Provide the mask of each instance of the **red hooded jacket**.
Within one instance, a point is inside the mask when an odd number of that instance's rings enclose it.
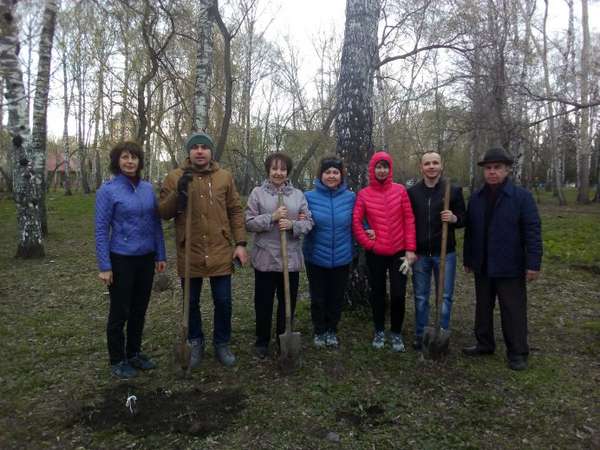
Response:
[[[379,255],[390,256],[402,251],[416,251],[416,243],[415,221],[409,197],[404,186],[393,182],[393,162],[389,154],[385,152],[376,152],[369,162],[369,186],[359,191],[353,213],[353,233],[358,243],[367,250]],[[388,162],[390,169],[388,177],[382,182],[378,181],[375,176],[375,167],[378,162],[383,160]],[[375,240],[370,240],[365,230],[364,223],[365,218],[369,228],[375,231],[376,236]]]

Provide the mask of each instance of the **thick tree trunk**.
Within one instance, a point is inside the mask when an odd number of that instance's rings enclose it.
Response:
[[[43,179],[35,168],[40,166],[40,155],[34,152],[29,134],[25,88],[23,82],[23,76],[17,55],[19,44],[14,11],[14,3],[10,0],[0,0],[0,21],[2,32],[0,36],[0,74],[7,80],[6,105],[9,112],[9,129],[12,139],[12,147],[14,163],[13,170],[14,195],[17,217],[18,239],[16,257],[31,258],[44,256],[44,251],[39,210]]]
[[[335,127],[337,142],[336,150],[346,161],[348,185],[356,192],[367,184],[368,180],[367,166],[373,151],[372,137],[373,127],[373,78],[378,57],[377,39],[380,4],[379,0],[347,0],[345,29],[337,96],[337,114]],[[353,261],[347,299],[350,304],[367,304],[368,285],[366,279],[366,268],[363,261],[364,253],[360,252],[360,256]]]
[[[45,194],[47,190],[46,169],[46,159],[47,151],[46,147],[47,133],[47,112],[52,49],[58,5],[56,0],[48,0],[44,9],[42,27],[39,44],[39,51],[38,70],[36,82],[36,91],[34,99],[32,139],[32,152],[38,156],[35,160],[36,164],[33,168],[42,180],[42,188],[40,194],[39,205],[40,219],[43,236],[47,236],[48,230]]]

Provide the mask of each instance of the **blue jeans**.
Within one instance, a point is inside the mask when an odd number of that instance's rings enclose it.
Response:
[[[412,277],[415,305],[415,332],[416,336],[422,336],[429,320],[429,300],[431,289],[431,277],[433,273],[435,279],[436,289],[439,270],[440,256],[430,256],[418,255],[418,261],[412,266],[413,273]],[[456,252],[446,254],[445,276],[443,302],[441,306],[441,311],[440,326],[445,329],[449,329],[453,297],[454,284],[456,271]]]
[[[216,346],[228,344],[231,338],[231,321],[232,311],[231,278],[230,274],[223,276],[210,277],[210,282],[214,306],[213,343]],[[190,310],[188,339],[200,339],[204,343],[204,335],[202,329],[202,321],[200,307],[200,296],[203,282],[203,278],[190,278]],[[181,279],[182,287],[185,281]]]

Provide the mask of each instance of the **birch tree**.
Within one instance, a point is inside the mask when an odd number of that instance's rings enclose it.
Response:
[[[45,237],[48,231],[47,216],[45,200],[46,187],[47,123],[47,112],[50,78],[51,58],[58,5],[56,0],[47,0],[42,19],[42,27],[39,44],[38,70],[36,79],[33,112],[32,135],[31,145],[33,154],[39,155],[33,168],[42,182],[42,189],[39,208],[42,232]]]
[[[0,0],[0,67],[1,75],[7,80],[6,107],[9,111],[9,122],[8,126],[12,141],[14,157],[13,178],[13,187],[17,216],[17,225],[18,233],[16,257],[31,258],[43,257],[45,252],[43,244],[39,210],[42,191],[42,179],[39,172],[34,169],[39,166],[41,156],[33,151],[32,141],[28,124],[27,109],[27,98],[23,81],[23,75],[17,55],[19,47],[16,18],[14,9],[15,5],[12,0]]]
[[[209,109],[209,87],[212,73],[213,55],[213,27],[214,23],[212,14],[213,0],[200,0],[200,9],[198,17],[198,25],[199,39],[196,60],[196,73],[193,103],[193,110],[192,131],[207,131],[208,127]]]
[[[577,202],[585,204],[589,203],[589,189],[591,146],[590,137],[590,108],[584,108],[581,112],[581,117],[578,150],[578,191]],[[581,91],[581,104],[585,105],[589,103],[590,58],[591,48],[590,41],[588,0],[581,0],[582,10],[582,31],[583,37],[582,41],[580,81]]]

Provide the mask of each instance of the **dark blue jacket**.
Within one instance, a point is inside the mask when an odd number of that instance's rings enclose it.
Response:
[[[541,266],[542,252],[541,223],[536,204],[530,192],[520,187],[515,186],[509,178],[500,190],[489,225],[487,244],[487,269],[486,274],[491,277],[517,277],[524,276],[527,270],[539,271]],[[484,255],[486,194],[483,187],[471,194],[468,206],[464,242],[464,265],[470,268],[476,273],[481,273]]]
[[[140,180],[136,187],[126,176],[120,174],[111,180],[104,183],[96,193],[95,224],[96,254],[99,270],[104,271],[111,270],[110,252],[128,256],[156,253],[155,261],[166,261],[165,245],[160,218],[158,212],[156,196],[150,183]]]
[[[352,227],[352,214],[356,195],[343,183],[335,190],[328,189],[318,178],[314,183],[315,188],[305,194],[314,224],[310,233],[304,239],[304,257],[307,262],[321,267],[330,268],[337,267],[348,264],[352,261],[353,251],[351,225]]]

